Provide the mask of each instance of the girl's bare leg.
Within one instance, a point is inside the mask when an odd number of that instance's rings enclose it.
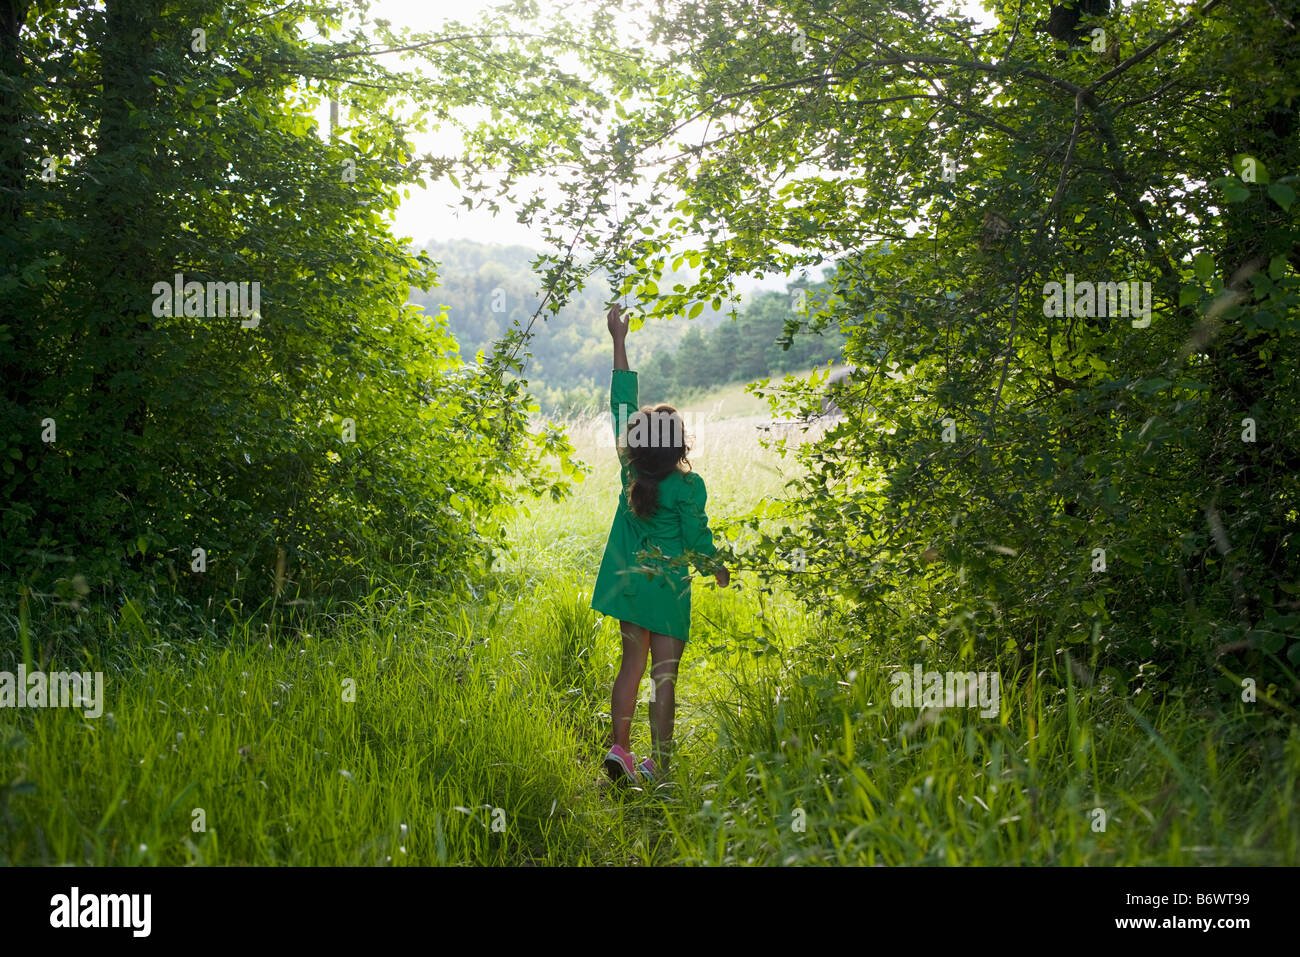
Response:
[[[653,759],[660,773],[667,773],[669,768],[675,716],[675,688],[679,663],[685,647],[684,641],[663,634],[651,633],[648,637],[652,661],[651,677],[654,684],[654,694],[649,705],[653,754]]]
[[[646,629],[628,622],[620,622],[623,645],[621,664],[613,685],[611,705],[612,730],[611,741],[630,752],[630,729],[635,710],[638,689],[645,670],[649,645],[650,632]]]

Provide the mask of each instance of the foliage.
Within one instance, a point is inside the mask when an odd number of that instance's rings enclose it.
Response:
[[[401,93],[446,108],[498,94],[502,76],[479,76],[469,55],[446,56],[439,79],[413,83],[378,64],[372,43],[407,41],[374,24],[366,35],[335,4],[193,3],[180,6],[155,0],[113,0],[103,5],[18,4],[17,31],[0,39],[5,139],[0,167],[2,392],[0,396],[0,570],[41,594],[75,581],[79,596],[112,597],[132,578],[172,580],[182,595],[236,594],[253,600],[362,582],[366,564],[419,565],[430,579],[454,586],[499,537],[499,520],[518,489],[561,495],[566,485],[540,466],[543,456],[558,455],[572,474],[562,436],[526,434],[528,403],[495,372],[464,367],[443,321],[407,305],[408,290],[436,282],[435,266],[390,235],[386,218],[400,200],[399,189],[425,172],[448,172],[434,157],[416,161],[398,114]],[[214,315],[210,298],[195,315],[158,307],[153,286],[180,273],[188,281],[258,283],[261,314]],[[342,103],[346,123],[321,133],[313,112],[330,99]]]
[[[1124,5],[1085,23],[1091,42],[1069,50],[1033,25],[1047,3],[995,2],[989,29],[927,3],[709,2],[605,5],[653,44],[612,75],[619,123],[632,145],[595,165],[575,196],[593,196],[623,155],[645,180],[631,217],[637,238],[623,253],[649,319],[690,313],[729,294],[735,275],[837,264],[834,296],[810,304],[808,323],[844,329],[847,360],[865,371],[841,392],[847,417],[802,457],[811,470],[780,509],[787,533],[764,531],[750,562],[789,576],[789,556],[800,550],[800,591],[811,604],[848,611],[860,642],[905,607],[895,593],[918,579],[935,591],[931,632],[955,642],[959,623],[974,623],[965,653],[985,659],[1009,649],[1028,662],[1038,642],[1136,693],[1158,690],[1234,698],[1250,689],[1286,713],[1300,696],[1300,556],[1294,536],[1300,492],[1296,327],[1300,289],[1295,193],[1300,35],[1274,2]],[[1096,310],[1062,314],[1051,303],[1050,285],[1149,282],[1150,310]],[[821,380],[788,384],[773,401],[813,409]],[[699,274],[693,285],[660,286],[663,271],[685,263]],[[552,229],[578,220],[559,208],[547,213]],[[551,161],[563,164],[567,145],[552,144]]]

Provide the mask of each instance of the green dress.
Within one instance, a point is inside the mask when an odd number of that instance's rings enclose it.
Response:
[[[691,614],[690,566],[709,574],[718,566],[709,560],[716,550],[705,512],[707,494],[703,478],[692,472],[675,471],[658,484],[659,504],[655,513],[644,520],[630,510],[627,491],[636,472],[620,446],[621,492],[593,592],[591,607],[598,612],[684,641],[688,640]],[[638,381],[636,372],[615,369],[612,374],[610,398],[616,440],[625,433],[627,420],[638,408]],[[652,553],[657,546],[663,557]]]

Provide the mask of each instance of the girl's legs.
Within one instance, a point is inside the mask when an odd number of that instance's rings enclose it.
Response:
[[[630,728],[635,709],[638,689],[645,670],[650,641],[650,635],[647,629],[627,622],[620,622],[623,646],[620,669],[613,685],[611,708],[612,727],[611,742],[630,752]]]
[[[649,705],[653,753],[653,759],[660,773],[667,773],[669,767],[675,715],[675,686],[679,664],[686,642],[664,634],[650,633],[649,644],[652,660],[651,676],[654,683],[654,694]]]

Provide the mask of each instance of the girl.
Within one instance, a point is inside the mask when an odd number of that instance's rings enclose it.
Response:
[[[610,397],[620,461],[622,489],[593,592],[592,609],[621,621],[622,662],[612,690],[610,748],[603,762],[614,782],[652,780],[668,771],[675,711],[675,684],[679,662],[689,635],[691,598],[689,563],[713,573],[718,586],[727,588],[730,578],[727,568],[707,561],[716,551],[705,513],[706,491],[703,479],[689,470],[683,420],[670,405],[638,409],[638,374],[629,370],[625,347],[628,322],[617,303],[608,313],[607,325],[613,341],[614,363]],[[640,682],[650,653],[654,686],[649,707],[653,757],[639,761],[630,750],[630,728]],[[663,557],[638,561],[637,552],[657,548]],[[663,562],[678,556],[686,557],[671,566]]]

